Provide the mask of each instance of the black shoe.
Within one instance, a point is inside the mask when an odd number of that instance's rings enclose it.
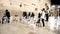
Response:
[[[9,20],[8,23],[10,22]]]
[[[45,27],[44,25],[43,27]]]

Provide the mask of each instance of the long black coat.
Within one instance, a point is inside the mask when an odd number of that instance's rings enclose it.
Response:
[[[6,12],[6,16],[9,17],[10,17],[10,12]]]

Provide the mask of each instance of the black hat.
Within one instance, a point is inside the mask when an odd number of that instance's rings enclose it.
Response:
[[[6,11],[8,11],[7,8]]]
[[[44,8],[41,10],[44,11],[46,9]]]

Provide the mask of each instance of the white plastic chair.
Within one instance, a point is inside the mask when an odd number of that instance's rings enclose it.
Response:
[[[1,19],[5,19],[1,21],[4,23],[8,22],[8,19],[9,21],[8,17],[4,17]]]
[[[35,24],[34,18],[31,17],[30,22],[29,20],[28,25],[31,29],[31,26],[34,30],[35,32],[36,26],[36,22]]]

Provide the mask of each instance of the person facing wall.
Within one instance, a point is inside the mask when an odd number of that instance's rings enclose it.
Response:
[[[10,13],[6,8],[5,13],[8,18],[8,24],[10,21]]]
[[[32,11],[31,17],[33,17],[33,19],[35,15]]]
[[[27,12],[23,12],[23,17],[26,17],[27,19]]]

